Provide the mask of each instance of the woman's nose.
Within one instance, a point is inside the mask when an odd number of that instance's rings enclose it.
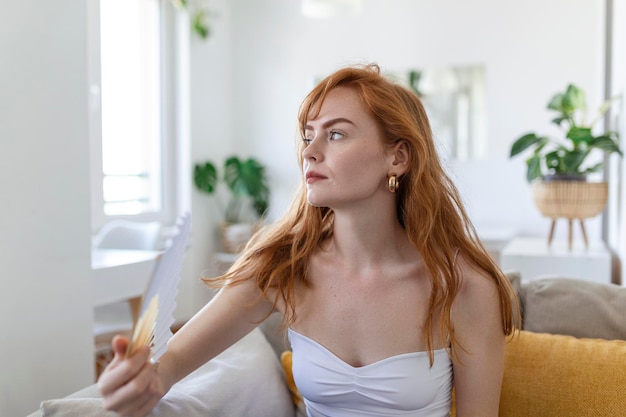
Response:
[[[312,139],[309,143],[304,149],[302,153],[303,158],[307,160],[311,160],[319,162],[322,158],[322,153],[320,141],[319,139]]]

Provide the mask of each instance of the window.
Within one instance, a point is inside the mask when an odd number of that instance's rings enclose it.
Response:
[[[175,112],[166,110],[173,108],[168,99],[167,87],[174,85],[175,65],[166,63],[173,53],[167,49],[174,43],[167,40],[167,33],[174,33],[167,20],[168,2],[164,0],[90,0],[89,11],[90,119],[92,147],[92,214],[94,231],[113,218],[130,218],[140,221],[168,221],[176,217],[168,195],[175,195],[174,182],[165,180],[167,173],[175,172],[176,155],[165,150],[175,150],[172,128],[175,124]]]
[[[161,102],[160,13],[158,0],[101,0],[100,5],[100,31],[102,139],[103,193],[103,209],[105,215],[134,215],[160,211],[162,203],[160,170],[161,162]]]

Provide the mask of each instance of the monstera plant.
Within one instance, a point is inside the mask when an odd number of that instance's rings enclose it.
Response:
[[[211,195],[216,192],[219,181],[223,181],[230,193],[230,198],[224,209],[224,220],[232,223],[239,222],[246,211],[246,204],[250,204],[255,214],[261,219],[266,213],[269,206],[269,187],[264,166],[254,158],[243,160],[234,155],[224,161],[221,176],[216,166],[211,160],[196,164],[194,168],[194,183],[199,190]]]
[[[564,130],[564,136],[560,138],[554,138],[532,132],[527,133],[515,140],[510,151],[510,158],[515,157],[528,150],[532,150],[530,156],[526,159],[527,169],[526,177],[528,182],[538,179],[545,179],[550,176],[556,176],[560,179],[573,179],[584,180],[589,173],[600,171],[603,167],[603,161],[591,165],[587,164],[588,158],[595,149],[610,154],[615,153],[623,155],[618,143],[618,133],[613,131],[607,131],[597,134],[593,132],[594,125],[601,120],[615,98],[604,102],[593,119],[587,123],[587,110],[585,93],[578,87],[570,83],[565,91],[555,94],[550,100],[546,108],[557,113],[551,121]]]
[[[211,195],[218,193],[218,184],[223,183],[226,187],[230,196],[226,205],[218,203],[223,213],[222,232],[222,242],[225,250],[229,252],[237,252],[241,250],[256,228],[266,215],[269,207],[269,200],[270,192],[265,167],[260,162],[253,158],[245,160],[233,155],[225,160],[220,174],[215,164],[211,161],[205,161],[194,166],[194,183],[197,189]]]

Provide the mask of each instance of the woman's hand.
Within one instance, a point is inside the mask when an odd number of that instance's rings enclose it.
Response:
[[[149,361],[150,351],[148,347],[142,347],[130,358],[125,358],[125,353],[129,340],[121,336],[116,336],[112,342],[114,357],[110,364],[105,369],[99,379],[97,385],[103,397],[103,405],[106,410],[114,411],[123,416],[134,417],[142,417],[146,415],[152,410],[167,391],[157,372],[157,367]]]

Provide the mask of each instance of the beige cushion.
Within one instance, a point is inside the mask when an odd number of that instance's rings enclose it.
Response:
[[[149,416],[168,417],[230,417],[234,416],[285,417],[294,417],[295,411],[285,380],[280,361],[259,329],[255,330],[233,346],[174,386],[161,401]],[[103,411],[101,398],[74,398],[68,398],[44,401],[41,406],[41,416],[46,417],[120,417],[116,414]],[[92,385],[81,393],[98,397],[96,388]]]
[[[542,333],[562,334],[585,338],[619,339],[626,340],[626,288],[612,284],[605,284],[565,278],[542,278],[525,283],[522,288],[523,304],[523,326],[525,330]]]

